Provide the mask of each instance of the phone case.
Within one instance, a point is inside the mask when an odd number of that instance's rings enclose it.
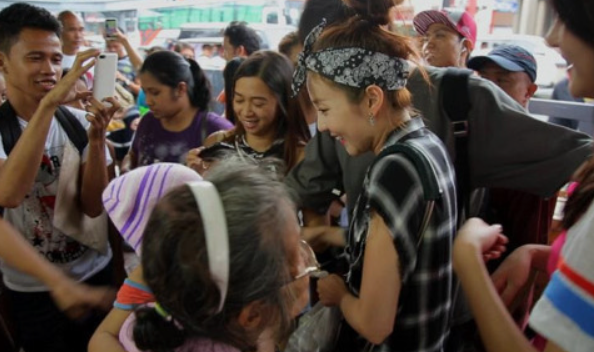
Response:
[[[115,37],[117,29],[117,20],[115,19],[106,19],[105,22],[105,34],[107,38],[111,38]]]
[[[107,97],[111,97],[115,95],[115,88],[117,64],[118,58],[116,53],[101,53],[96,59],[97,61],[94,72],[93,95],[94,98],[100,101]]]

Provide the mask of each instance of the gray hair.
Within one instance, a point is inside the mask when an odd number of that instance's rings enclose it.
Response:
[[[216,187],[222,202],[227,223],[230,267],[228,292],[221,313],[215,313],[220,300],[220,293],[209,272],[202,219],[197,204],[189,187],[184,185],[172,190],[157,205],[146,227],[144,235],[142,262],[146,281],[159,303],[173,318],[176,323],[163,327],[163,320],[148,307],[136,312],[137,322],[133,332],[138,348],[152,350],[164,341],[170,341],[166,347],[172,349],[180,345],[189,337],[202,336],[225,342],[245,351],[255,349],[258,332],[249,334],[233,321],[248,303],[258,301],[264,304],[262,328],[274,326],[280,334],[288,332],[290,324],[291,291],[283,288],[290,278],[285,229],[294,213],[286,211],[295,207],[285,186],[268,171],[257,165],[243,161],[238,157],[230,157],[215,163],[205,178]]]

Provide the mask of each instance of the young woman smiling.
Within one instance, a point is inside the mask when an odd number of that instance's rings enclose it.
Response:
[[[355,206],[347,238],[349,272],[346,280],[337,274],[318,280],[319,301],[328,306],[338,306],[351,329],[342,329],[337,350],[362,351],[375,344],[380,351],[442,351],[449,329],[452,275],[451,264],[451,247],[456,221],[456,200],[453,169],[444,146],[438,138],[424,126],[422,119],[414,116],[410,95],[405,87],[409,71],[408,59],[414,58],[415,53],[409,39],[389,32],[383,28],[390,20],[388,14],[395,3],[390,0],[352,0],[344,2],[357,14],[346,20],[325,27],[325,20],[308,35],[293,82],[297,91],[306,81],[310,97],[318,112],[318,128],[341,140],[348,154],[354,157],[370,151],[377,156],[366,174],[361,193]],[[435,201],[433,211],[426,210],[432,204],[424,198],[423,177],[435,178],[441,195]],[[402,152],[383,153],[394,146],[413,149],[429,166],[423,173],[414,160]]]
[[[302,159],[304,147],[310,136],[306,121],[297,101],[290,98],[293,67],[289,60],[282,55],[271,51],[260,51],[253,54],[241,64],[236,72],[232,92],[233,110],[228,112],[230,119],[236,121],[235,129],[228,131],[220,131],[208,137],[205,142],[206,147],[219,142],[225,142],[234,145],[239,156],[250,157],[257,160],[267,157],[274,157],[284,161],[287,172]],[[202,149],[197,149],[190,153],[187,163],[200,172],[204,171],[203,162],[198,156]]]

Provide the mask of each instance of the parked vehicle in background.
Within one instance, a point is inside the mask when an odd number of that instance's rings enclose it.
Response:
[[[538,89],[535,96],[543,98],[550,98],[555,84],[564,76],[567,65],[565,60],[558,51],[548,46],[543,37],[531,35],[502,34],[500,35],[490,35],[477,38],[474,51],[471,56],[478,56],[485,55],[498,46],[503,45],[517,45],[527,50],[533,54],[537,62],[537,77],[536,82]]]
[[[188,39],[201,39],[208,38],[214,43],[222,43],[223,39],[223,31],[228,24],[225,22],[213,22],[211,23],[191,23],[183,24],[180,29],[179,39],[184,41]],[[248,23],[248,26],[254,29],[260,38],[261,49],[277,50],[280,40],[288,33],[296,30],[296,27],[289,25],[259,24],[260,23]]]

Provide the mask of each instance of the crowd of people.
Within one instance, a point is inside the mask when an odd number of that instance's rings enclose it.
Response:
[[[204,69],[206,58],[181,44],[171,49],[157,48],[143,57],[131,45],[122,29],[106,41],[106,50],[118,54],[115,95],[99,102],[92,96],[94,65],[101,49],[82,50],[84,21],[70,10],[56,15],[28,3],[16,3],[0,10],[0,260],[0,326],[8,341],[0,348],[26,351],[292,351],[291,337],[317,303],[340,313],[336,321],[321,321],[313,328],[334,335],[316,351],[548,351],[584,352],[594,350],[594,263],[590,252],[594,245],[594,165],[590,135],[532,118],[526,106],[536,91],[537,62],[531,52],[514,45],[499,46],[484,56],[470,57],[476,43],[476,24],[468,12],[450,9],[423,11],[414,17],[417,39],[390,32],[390,13],[397,0],[308,0],[297,31],[284,38],[278,51],[260,50],[257,33],[244,22],[233,22],[223,31],[225,89],[214,93]],[[550,0],[556,17],[546,38],[570,63],[567,87],[573,98],[594,97],[594,5],[584,0]],[[552,215],[560,187],[570,184],[562,222],[563,232],[549,244]],[[547,287],[533,300],[529,293],[534,272],[541,272]],[[123,258],[139,258],[139,263],[121,278]],[[225,104],[224,114],[212,113],[213,100]]]

